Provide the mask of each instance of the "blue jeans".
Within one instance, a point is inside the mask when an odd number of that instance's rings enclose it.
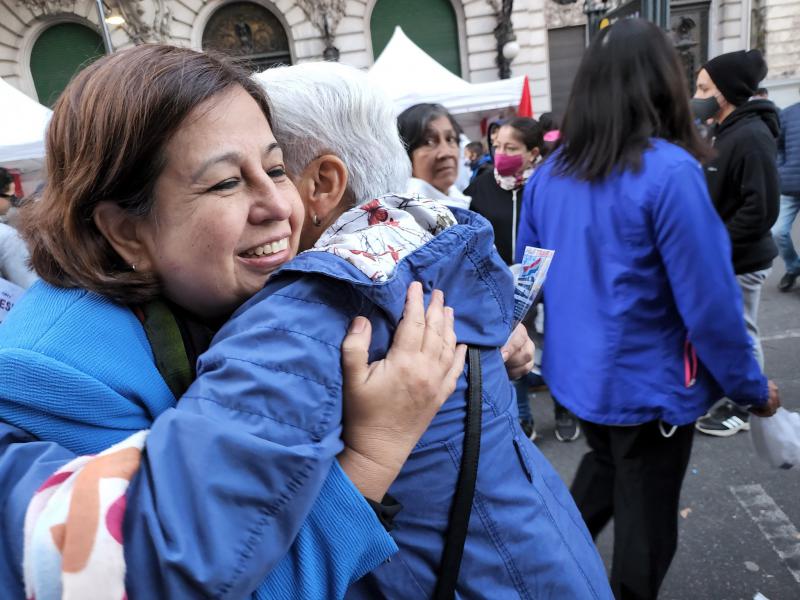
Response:
[[[792,274],[796,274],[800,273],[800,259],[793,244],[791,236],[792,227],[795,219],[800,211],[800,196],[794,196],[782,195],[780,201],[780,211],[776,222],[772,229],[772,233],[778,247],[780,255],[785,264],[786,272]]]

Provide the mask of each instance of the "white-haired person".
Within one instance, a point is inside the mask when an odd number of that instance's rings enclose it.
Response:
[[[262,353],[315,358],[283,364],[288,373],[279,388],[253,381],[253,393],[266,394],[272,402],[294,408],[295,421],[275,424],[276,431],[297,427],[337,428],[339,405],[334,391],[341,386],[338,341],[355,313],[367,315],[372,323],[371,358],[383,357],[401,316],[403,291],[411,281],[423,281],[426,295],[440,288],[454,311],[458,343],[480,348],[482,384],[482,430],[476,487],[456,590],[461,597],[611,598],[603,564],[565,485],[518,425],[516,400],[500,350],[512,332],[513,288],[512,276],[495,249],[491,224],[468,210],[450,209],[435,201],[396,193],[405,189],[411,166],[397,130],[392,103],[358,70],[334,63],[310,63],[268,70],[256,77],[267,88],[276,113],[282,116],[274,129],[306,210],[299,255],[273,276],[268,284],[223,329],[201,364],[215,369],[242,348],[251,347]],[[405,464],[388,493],[404,507],[394,518],[393,536],[400,549],[398,555],[351,586],[348,598],[420,598],[433,596],[440,576],[443,547],[458,479],[467,402],[468,376],[464,374]],[[280,337],[262,341],[258,327],[281,332]],[[299,394],[298,373],[308,390]],[[320,469],[333,457],[318,456]]]

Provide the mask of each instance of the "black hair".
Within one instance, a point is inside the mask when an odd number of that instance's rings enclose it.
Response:
[[[758,96],[763,96],[768,97],[769,93],[768,89],[764,87],[759,87],[756,91],[755,95]]]
[[[521,143],[524,144],[528,151],[538,148],[541,151],[543,147],[543,137],[544,133],[540,124],[535,119],[524,117],[516,117],[505,123],[502,127],[509,127],[514,130],[513,136]]]
[[[427,131],[431,122],[441,117],[447,117],[458,137],[463,131],[458,123],[445,107],[439,104],[427,103],[422,103],[411,106],[398,115],[398,128],[401,139],[406,147],[409,157],[411,157],[413,151],[425,144]]]
[[[13,183],[13,177],[7,169],[0,167],[0,190],[4,193],[6,189],[9,185]]]
[[[551,112],[546,112],[541,114],[538,120],[544,134],[545,133],[559,129],[559,125],[557,116]]]
[[[465,146],[465,152],[473,152],[481,156],[485,153],[485,148],[484,144],[480,141],[472,141]]]
[[[700,160],[710,157],[710,149],[698,134],[690,111],[687,82],[676,51],[664,32],[652,23],[641,19],[623,19],[599,32],[585,53],[573,83],[562,126],[557,159],[560,173],[589,181],[603,179],[618,169],[639,170],[644,150],[650,147],[650,138],[661,138],[681,146]]]

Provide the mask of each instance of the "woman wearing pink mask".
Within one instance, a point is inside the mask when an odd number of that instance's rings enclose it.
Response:
[[[494,170],[480,174],[466,189],[464,193],[472,197],[470,209],[482,215],[492,224],[498,253],[508,265],[513,264],[517,251],[516,244],[523,188],[541,159],[545,148],[543,128],[535,119],[519,117],[510,120],[500,127],[494,142]],[[532,441],[536,438],[533,416],[528,401],[528,381],[523,378],[516,382],[520,426]],[[560,441],[572,441],[578,437],[579,431],[575,417],[554,400],[556,436]]]
[[[521,191],[540,158],[543,146],[543,134],[539,124],[535,119],[519,117],[509,121],[499,129],[494,145],[494,170],[486,172],[476,178],[465,190],[465,194],[472,197],[470,208],[485,217],[493,226],[497,250],[507,265],[511,265],[515,256],[517,229],[521,200]]]

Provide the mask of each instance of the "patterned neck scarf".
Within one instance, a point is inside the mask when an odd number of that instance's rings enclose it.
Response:
[[[403,195],[386,195],[355,207],[342,214],[321,236],[310,251],[323,251],[337,255],[353,265],[373,281],[386,281],[392,276],[398,263],[406,256],[432,239],[435,235],[456,224],[456,219],[447,207],[433,200]]]
[[[535,164],[529,167],[520,173],[515,175],[505,176],[501,176],[495,167],[494,171],[494,176],[498,186],[507,191],[518,189],[524,186],[531,174],[534,172]]]

